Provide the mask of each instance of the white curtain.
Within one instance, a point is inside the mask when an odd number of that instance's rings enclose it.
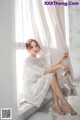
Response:
[[[34,0],[36,1],[28,0],[17,0],[16,3],[16,34],[17,52],[17,60],[18,61],[20,60],[19,58],[21,55],[22,52],[22,62],[26,55],[27,55],[25,51],[25,54],[23,54],[23,49],[25,48],[24,44],[28,38],[32,38],[36,39],[39,43],[41,45],[43,54],[48,55],[48,62],[52,63],[55,59],[65,51],[68,51],[66,42],[65,31],[65,13],[64,6],[62,6],[44,5],[44,1],[46,0]],[[20,83],[20,79],[23,79],[20,76],[19,72],[18,75],[18,80],[19,78],[18,85],[18,89],[21,89]],[[71,64],[69,58],[67,62],[66,60],[66,65],[67,63],[70,67],[71,71],[72,74]],[[17,62],[17,68],[21,69],[20,68],[20,64]],[[19,92],[21,91],[19,90],[18,90]],[[64,0],[60,0],[62,1]]]

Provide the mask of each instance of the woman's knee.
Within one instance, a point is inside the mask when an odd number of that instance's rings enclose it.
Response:
[[[56,80],[56,78],[54,74],[52,77],[52,81],[51,82],[57,81]]]
[[[52,76],[51,85],[52,89],[53,89],[57,86],[54,84],[58,82],[57,81],[54,75]]]

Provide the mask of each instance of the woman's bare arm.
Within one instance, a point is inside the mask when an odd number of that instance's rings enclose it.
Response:
[[[53,64],[51,65],[54,66],[54,64],[57,65],[61,63],[62,61],[68,57],[68,53],[66,52]]]
[[[62,64],[58,64],[58,65],[51,66],[51,68],[49,68],[45,69],[44,74],[45,75],[51,73],[52,73],[58,69],[61,68],[65,71],[68,71],[69,70],[67,66]]]
[[[68,53],[66,52],[58,59],[59,60],[54,63],[56,64],[51,64],[53,65],[49,68],[45,69],[44,74],[45,75],[51,73],[52,73],[58,69],[61,68],[65,71],[68,71],[69,70],[67,66],[63,64],[61,64],[62,61],[68,57]]]
[[[60,64],[53,67],[47,68],[46,68],[44,72],[44,75],[54,72],[56,69],[60,68]]]

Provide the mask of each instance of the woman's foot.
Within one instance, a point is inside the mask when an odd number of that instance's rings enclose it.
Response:
[[[60,107],[57,102],[52,102],[51,107],[56,110],[58,114],[63,115],[65,115],[65,112],[60,109]]]
[[[65,109],[63,105],[61,103],[61,107],[60,105],[61,110],[66,111],[64,112],[68,113]]]
[[[71,106],[69,105],[71,104],[65,103],[67,104],[62,104],[61,107],[67,114],[67,112],[70,113],[72,115],[77,115],[77,111],[76,113]]]

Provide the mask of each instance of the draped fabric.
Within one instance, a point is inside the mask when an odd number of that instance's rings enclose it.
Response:
[[[21,42],[23,44],[25,43],[27,39],[32,38],[36,39],[39,43],[42,49],[41,54],[43,56],[45,55],[47,58],[47,62],[52,63],[65,51],[68,51],[66,39],[65,34],[65,11],[64,6],[54,5],[56,6],[50,5],[44,5],[44,1],[46,0],[34,0],[36,1],[28,0],[17,0],[16,6],[17,10],[16,17],[16,27],[17,35],[16,33],[17,42]],[[65,60],[65,64],[67,64],[70,68],[71,74],[73,78],[73,73],[70,61],[70,58],[68,58],[66,62]],[[24,49],[24,44],[23,47]],[[60,0],[62,1],[64,0]]]

